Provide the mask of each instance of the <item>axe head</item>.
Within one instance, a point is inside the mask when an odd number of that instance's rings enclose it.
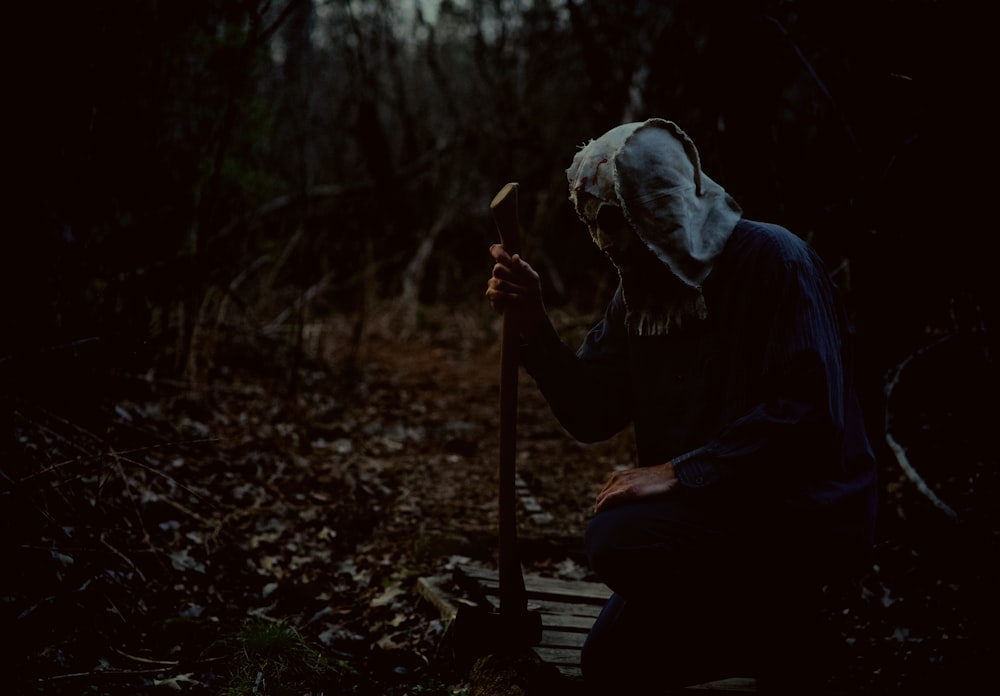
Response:
[[[503,187],[494,197],[490,204],[490,208],[503,246],[510,255],[521,253],[521,228],[518,211],[518,182],[510,182]]]
[[[481,606],[462,605],[459,609],[450,629],[452,635],[455,657],[461,662],[469,662],[486,655],[502,655],[519,653],[540,643],[542,636],[542,621],[540,612],[526,610],[513,612],[509,611],[503,612]]]

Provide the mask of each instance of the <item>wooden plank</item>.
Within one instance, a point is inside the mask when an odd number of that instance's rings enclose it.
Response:
[[[458,610],[453,597],[447,592],[442,589],[448,581],[445,577],[439,576],[417,578],[417,592],[440,612],[441,619],[446,623],[451,622],[457,616]]]
[[[573,615],[542,611],[543,626],[548,628],[557,629],[567,632],[577,632],[585,634],[589,632],[597,616]]]
[[[555,630],[546,630],[543,625],[542,638],[539,646],[550,648],[572,648],[577,650],[581,649],[586,639],[587,634]]]
[[[516,490],[520,501],[524,509],[535,523],[542,524],[546,524],[552,521],[553,517],[550,513],[545,512],[541,506],[532,494],[526,482],[518,475],[516,475]]]
[[[611,589],[601,583],[562,580],[531,575],[525,575],[525,584],[529,597],[559,599],[568,599],[603,606],[612,594]],[[499,581],[496,571],[473,565],[460,565],[457,570],[467,577],[476,580],[486,590],[494,594],[499,588]]]
[[[558,664],[553,666],[565,677],[569,679],[576,680],[582,679],[582,669],[577,665],[570,665]]]
[[[735,677],[689,686],[684,688],[681,693],[702,694],[706,696],[711,692],[728,693],[757,693],[756,679],[751,678]]]
[[[575,628],[589,631],[590,628],[599,614],[602,608],[594,605],[574,604],[570,602],[558,602],[534,599],[529,602],[529,610],[539,611],[544,617],[548,615],[566,617],[566,628]],[[485,597],[493,608],[499,608],[499,597],[494,594]],[[576,617],[575,621],[572,617]]]
[[[577,681],[583,677],[580,667],[581,650],[591,626],[612,591],[600,583],[573,582],[525,574],[525,584],[531,598],[528,608],[541,612],[543,628],[541,643],[533,648],[538,657],[568,679]],[[458,605],[475,603],[454,595],[446,588],[451,587],[452,579],[443,575],[417,579],[417,591],[440,610],[443,620],[450,621],[457,615]],[[497,571],[473,565],[461,565],[456,573],[466,580],[466,585],[474,584],[477,596],[484,598],[495,608],[499,606]],[[756,681],[751,678],[735,677],[668,691],[675,695],[708,696],[712,693],[756,693]]]
[[[537,601],[530,604],[529,609],[540,611],[542,617],[543,627],[552,630],[582,634],[588,633],[601,609],[587,605],[575,605],[571,603]],[[439,610],[442,620],[449,623],[457,614],[459,606],[463,604],[474,605],[475,603],[453,595],[447,588],[450,584],[450,578],[443,576],[419,577],[416,583],[417,592]],[[499,597],[491,596],[486,599],[495,608],[499,608]]]
[[[550,578],[526,573],[524,577],[526,585],[541,593],[590,600],[594,602],[604,603],[610,596],[612,591],[603,583],[578,580],[565,580],[557,578]],[[459,572],[467,577],[480,581],[487,587],[496,587],[499,581],[497,570],[473,564],[462,564],[456,567]]]
[[[545,663],[555,665],[562,665],[579,666],[580,662],[580,650],[569,648],[550,648],[542,646],[536,646],[534,651]]]

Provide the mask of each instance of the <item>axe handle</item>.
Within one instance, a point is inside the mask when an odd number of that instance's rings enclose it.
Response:
[[[518,551],[516,516],[516,447],[517,401],[519,362],[519,339],[515,318],[505,313],[502,319],[500,381],[499,459],[498,468],[499,490],[499,576],[500,613],[510,615],[527,612],[527,596]],[[505,185],[496,195],[490,205],[502,246],[511,255],[520,253],[520,225],[518,213],[517,182],[512,182]]]

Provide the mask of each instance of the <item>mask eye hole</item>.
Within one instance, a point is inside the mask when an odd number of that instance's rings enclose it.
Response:
[[[603,251],[608,251],[612,249],[625,250],[629,245],[633,233],[628,225],[620,208],[615,206],[605,205],[600,210],[593,226],[592,234],[599,248]]]
[[[628,227],[621,209],[616,206],[604,205],[598,212],[596,223],[599,228],[609,235],[615,238],[622,237],[627,230],[628,232]]]

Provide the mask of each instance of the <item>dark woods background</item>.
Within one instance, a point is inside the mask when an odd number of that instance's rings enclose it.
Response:
[[[44,361],[54,347],[95,338],[116,355],[182,378],[199,324],[208,321],[232,330],[275,333],[341,311],[368,321],[378,301],[399,300],[412,321],[419,303],[470,303],[481,299],[485,248],[494,238],[487,203],[505,181],[519,180],[529,256],[545,274],[550,304],[596,309],[606,293],[592,281],[602,267],[567,205],[563,172],[578,145],[621,122],[660,115],[679,122],[699,144],[706,170],[741,202],[748,217],[781,222],[817,246],[849,296],[857,321],[862,360],[877,374],[939,332],[985,326],[995,310],[988,286],[990,222],[980,181],[994,169],[981,143],[988,142],[985,20],[976,3],[883,0],[604,2],[441,2],[435,13],[415,2],[202,1],[51,3],[21,29],[30,39],[14,84],[24,83],[8,108],[28,119],[12,145],[31,156],[16,177],[24,192],[12,202],[27,213],[26,224],[9,232],[12,292],[6,294],[2,354]]]
[[[51,402],[82,424],[95,417],[93,402],[119,388],[118,375],[140,375],[181,384],[223,378],[245,361],[286,369],[294,391],[297,360],[331,323],[348,322],[347,360],[363,359],[362,336],[376,324],[403,338],[443,328],[435,306],[493,321],[481,297],[490,266],[486,249],[496,238],[487,203],[505,182],[518,180],[527,256],[542,274],[550,307],[588,315],[599,312],[615,282],[567,203],[564,171],[578,146],[619,123],[659,116],[677,121],[698,143],[705,170],[739,201],[750,218],[782,223],[817,247],[846,296],[856,329],[859,379],[876,446],[882,448],[884,388],[893,370],[911,357],[923,370],[903,387],[913,438],[933,419],[941,434],[924,452],[942,468],[981,460],[995,413],[996,286],[993,257],[993,120],[987,110],[996,77],[985,4],[955,0],[674,0],[670,2],[294,0],[139,0],[44,3],[8,11],[10,151],[14,154],[8,194],[17,215],[5,235],[0,371],[4,449],[10,445],[12,403]]]

